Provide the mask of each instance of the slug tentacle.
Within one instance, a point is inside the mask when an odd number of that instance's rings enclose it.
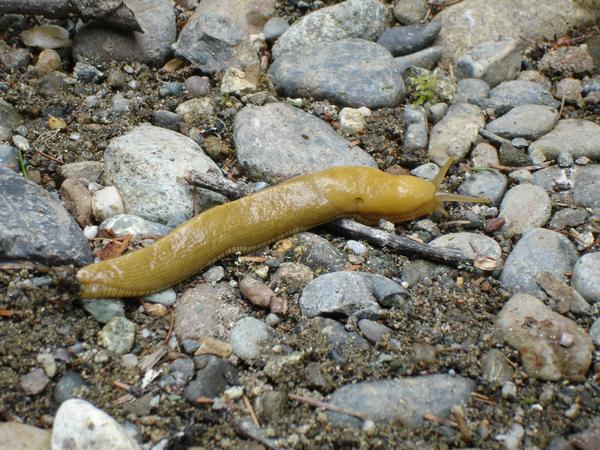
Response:
[[[450,159],[440,170],[438,177],[431,182],[412,176],[395,176],[370,167],[338,167],[298,177],[232,202],[212,208],[189,220],[152,245],[120,257],[85,266],[77,273],[83,298],[122,297],[140,296],[163,290],[185,279],[221,258],[241,250],[247,252],[260,248],[286,236],[320,225],[340,217],[354,217],[366,223],[376,223],[382,218],[395,222],[414,219],[429,214],[443,207],[443,201],[480,202],[486,199],[468,197],[439,191],[440,185],[451,163]]]

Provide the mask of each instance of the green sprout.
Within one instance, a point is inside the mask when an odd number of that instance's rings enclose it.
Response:
[[[412,94],[413,104],[421,106],[428,102],[435,102],[438,96],[436,92],[438,81],[437,77],[431,74],[427,74],[418,76],[411,79],[411,82],[414,87],[414,90]]]
[[[23,175],[27,178],[28,174],[25,164],[25,161],[22,153],[20,149],[17,148],[17,154],[16,156],[18,165]]]

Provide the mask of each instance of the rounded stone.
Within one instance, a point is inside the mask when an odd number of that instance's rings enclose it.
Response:
[[[579,258],[573,270],[572,286],[584,297],[591,302],[600,302],[600,251],[586,254]]]

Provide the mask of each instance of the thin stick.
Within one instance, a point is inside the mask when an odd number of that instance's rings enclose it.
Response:
[[[171,310],[170,313],[170,319],[168,332],[166,337],[165,338],[164,343],[168,343],[169,340],[172,334],[174,328],[174,324],[175,314],[173,310]]]
[[[36,153],[43,157],[58,163],[58,164],[63,165],[65,164],[64,161],[57,159],[57,158],[45,153],[40,150],[35,150]]]
[[[244,403],[246,408],[251,416],[252,420],[257,427],[261,427],[255,412],[247,396],[244,394],[242,397]]]
[[[288,394],[289,398],[316,407],[356,417],[362,420],[367,420],[367,414],[346,408],[336,406],[319,400],[301,396],[294,394]]]
[[[538,165],[524,166],[515,166],[493,165],[489,165],[490,168],[505,172],[510,172],[520,170],[537,171],[549,167],[555,163],[552,161],[547,161]]]
[[[401,236],[361,224],[349,219],[339,219],[326,225],[331,230],[346,236],[367,241],[375,245],[388,248],[395,252],[423,258],[434,261],[452,265],[458,265],[462,263],[473,263],[473,259],[458,250],[446,248],[438,248]],[[190,172],[187,177],[189,184],[220,193],[231,199],[239,199],[249,192],[247,187],[241,186],[218,174],[212,173],[201,174]]]
[[[422,418],[440,425],[450,426],[456,428],[458,427],[457,423],[448,419],[432,414],[430,411],[426,411]]]

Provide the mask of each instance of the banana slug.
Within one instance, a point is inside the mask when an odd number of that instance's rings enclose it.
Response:
[[[443,208],[443,201],[486,202],[483,198],[463,196],[439,191],[440,184],[452,161],[448,160],[435,179],[431,181],[408,175],[392,175],[373,168],[359,166],[337,167],[293,178],[283,183],[231,202],[212,208],[185,222],[151,246],[121,256],[85,266],[78,271],[77,277],[81,285],[81,298],[122,297],[142,296],[165,289],[185,279],[225,256],[237,252],[247,253],[287,236],[328,222],[340,217],[352,217],[364,223],[375,224],[382,218],[397,223],[426,215]]]

